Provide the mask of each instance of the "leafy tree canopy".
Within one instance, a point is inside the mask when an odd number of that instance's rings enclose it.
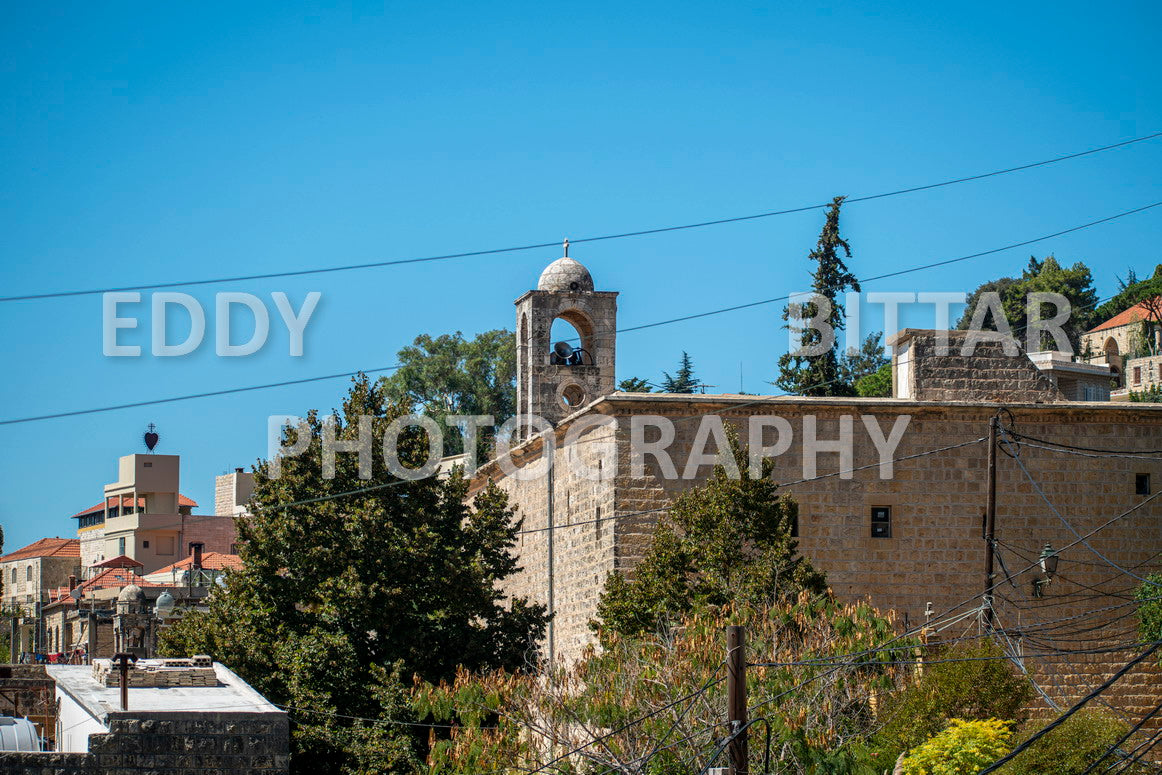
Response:
[[[356,453],[337,453],[334,478],[323,478],[320,462],[323,421],[313,410],[307,417],[313,439],[304,455],[281,459],[281,477],[268,460],[257,464],[251,517],[237,520],[243,569],[228,575],[225,590],[211,594],[208,613],[189,612],[162,633],[162,651],[174,655],[208,653],[231,667],[273,702],[295,707],[294,761],[297,771],[384,772],[407,771],[412,765],[412,743],[398,727],[343,720],[331,713],[394,721],[408,718],[400,682],[413,674],[436,681],[453,676],[458,666],[479,669],[522,666],[546,627],[545,609],[519,599],[506,606],[498,586],[518,568],[511,552],[518,528],[502,491],[488,487],[467,504],[467,484],[460,475],[404,481],[388,473],[379,442],[372,443],[372,477],[360,480]],[[384,392],[360,374],[333,420],[339,440],[358,439],[359,416],[372,416],[372,438],[378,440],[389,423],[411,407],[386,402]],[[428,456],[428,439],[419,428],[401,435],[398,454],[403,465],[417,469]],[[287,428],[285,443],[294,442],[300,430]]]
[[[1125,281],[1119,280],[1119,293],[1109,300],[1097,307],[1093,316],[1093,324],[1096,325],[1109,319],[1141,302],[1149,300],[1162,295],[1162,264],[1157,264],[1152,276],[1143,280],[1138,280],[1136,273],[1131,269],[1128,273]]]
[[[751,733],[750,772],[786,772],[878,775],[886,769],[875,765],[862,743],[876,723],[869,699],[898,685],[907,670],[891,663],[909,659],[914,642],[893,638],[893,622],[866,603],[841,604],[829,594],[803,594],[756,607],[733,603],[721,607],[700,604],[670,623],[674,626],[629,639],[614,635],[572,667],[559,665],[546,676],[496,671],[480,676],[463,671],[450,682],[417,685],[412,698],[418,716],[456,726],[433,748],[428,763],[430,771],[453,775],[544,770],[562,773],[641,773],[645,775],[688,775],[726,764],[724,755],[711,762],[726,714],[727,693],[722,668],[725,651],[724,625],[735,624],[746,627],[747,652],[753,659],[780,663],[804,661],[808,664],[749,669],[747,693],[752,707],[770,699],[757,713],[769,720],[774,762],[764,770],[761,726]],[[858,654],[856,669],[837,672],[826,663],[834,654]],[[542,767],[576,748],[584,752]]]
[[[1003,659],[1004,653],[992,643],[982,642],[954,646],[946,650],[929,652],[934,664],[926,666],[921,677],[903,690],[885,698],[880,715],[886,721],[874,740],[882,761],[893,761],[901,752],[914,748],[940,732],[954,719],[981,721],[992,718],[1021,722],[1026,718],[1025,709],[1033,699],[1033,690],[1028,680]]]
[[[511,331],[501,329],[481,333],[469,341],[460,332],[433,337],[425,334],[417,337],[412,345],[403,348],[397,353],[401,368],[380,380],[380,386],[386,399],[415,413],[422,413],[433,418],[443,427],[447,415],[492,415],[498,425],[513,416],[516,410],[515,361],[515,338]],[[463,438],[458,430],[449,430],[445,435],[445,455],[463,453]],[[481,428],[481,444],[485,443],[492,429]]]
[[[960,330],[968,330],[983,293],[994,292],[999,295],[1005,316],[1013,334],[1023,341],[1028,322],[1027,307],[1030,293],[1057,293],[1069,300],[1072,309],[1070,317],[1063,328],[1075,353],[1079,351],[1080,336],[1091,327],[1095,317],[1094,308],[1098,299],[1090,270],[1084,263],[1078,262],[1070,267],[1062,267],[1053,255],[1041,260],[1031,257],[1020,278],[1004,277],[982,284],[968,298],[968,304],[957,326]],[[1044,303],[1040,312],[1042,319],[1050,319],[1057,313],[1053,304]],[[1043,338],[1039,346],[1044,349],[1058,349],[1051,335],[1043,332]],[[999,330],[991,314],[983,320],[983,328],[994,331]]]
[[[795,395],[820,396],[853,395],[854,389],[844,375],[839,353],[838,332],[844,329],[844,307],[840,299],[846,290],[860,291],[860,286],[856,277],[847,268],[844,257],[850,259],[852,254],[849,243],[840,236],[839,217],[844,197],[836,197],[830,205],[816,248],[809,253],[809,260],[816,262],[812,277],[812,291],[815,295],[826,298],[830,304],[830,311],[825,320],[836,335],[831,347],[818,355],[796,355],[789,352],[780,357],[778,364],[780,373],[775,383],[780,389]],[[801,346],[805,348],[820,347],[825,344],[822,333],[812,327],[802,332]],[[784,320],[800,317],[805,320],[814,318],[818,311],[816,303],[810,302],[801,305],[801,316],[794,316],[792,307],[788,306],[783,313]],[[799,325],[789,326],[797,330]]]
[[[877,371],[859,378],[854,383],[856,394],[862,397],[890,397],[892,393],[892,365],[888,363],[880,367]]]
[[[592,625],[604,638],[613,633],[626,638],[650,632],[692,610],[695,604],[723,605],[739,601],[756,604],[770,600],[796,597],[801,590],[819,594],[826,589],[825,577],[797,552],[798,541],[792,536],[797,519],[797,506],[791,499],[780,497],[771,476],[773,462],[765,460],[760,477],[751,477],[747,452],[730,432],[730,455],[741,476],[735,480],[724,465],[716,466],[706,483],[675,498],[666,516],[660,520],[649,548],[629,578],[616,571],[609,576],[598,604],[598,621]]]
[[[848,385],[855,386],[860,379],[873,375],[887,365],[890,369],[891,360],[884,348],[880,343],[884,332],[874,332],[865,338],[858,350],[853,349],[844,353],[840,361],[841,380]]]

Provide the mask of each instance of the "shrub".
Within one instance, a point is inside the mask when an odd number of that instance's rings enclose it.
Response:
[[[994,719],[969,721],[954,718],[947,728],[910,752],[902,762],[903,775],[974,775],[1009,751],[1012,735],[1011,722]]]
[[[989,658],[1004,657],[1003,652],[991,642],[981,642],[956,646],[927,655],[933,663],[925,667],[922,675],[903,690],[887,697],[878,716],[884,725],[873,743],[878,761],[894,761],[901,752],[914,748],[943,730],[952,719],[979,720],[996,718],[1021,722],[1025,719],[1024,709],[1034,697],[1029,681],[1006,660]]]
[[[1040,739],[1001,770],[1006,775],[1042,775],[1047,772],[1056,775],[1079,775],[1089,769],[1127,730],[1128,726],[1107,712],[1086,709],[1079,712]],[[1020,741],[1026,740],[1046,725],[1043,720],[1029,722],[1021,732]],[[1118,760],[1109,757],[1097,771]]]

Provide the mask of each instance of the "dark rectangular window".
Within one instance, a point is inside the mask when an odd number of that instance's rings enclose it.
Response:
[[[874,538],[891,538],[891,506],[873,506],[871,509],[871,536]]]
[[[1141,383],[1141,377],[1142,375],[1140,366],[1134,366],[1133,369],[1133,382],[1136,386]]]
[[[799,535],[799,523],[798,514],[796,513],[791,516],[790,533],[791,537],[797,538]]]
[[[126,551],[126,538],[119,538],[118,549],[119,555],[125,555]]]
[[[149,548],[150,544],[151,543],[147,540],[143,540],[142,544],[143,548]]]
[[[1151,493],[1150,474],[1146,473],[1140,473],[1135,475],[1135,490],[1137,495],[1148,495]]]

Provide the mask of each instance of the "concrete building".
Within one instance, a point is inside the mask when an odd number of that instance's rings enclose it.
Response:
[[[134,505],[129,497],[100,502],[71,516],[77,521],[77,532],[81,542],[81,553],[82,567],[87,569],[111,558],[105,556],[105,524],[107,518],[119,516],[123,513],[139,512],[145,508],[145,499],[140,499]],[[179,494],[178,505],[179,514],[186,516],[192,515],[192,510],[198,506],[197,502],[187,496]]]
[[[544,647],[554,659],[575,659],[593,639],[589,627],[604,580],[614,570],[632,573],[673,496],[706,479],[718,449],[706,432],[707,418],[733,423],[746,440],[755,418],[775,466],[774,477],[798,504],[799,549],[827,574],[832,590],[843,600],[866,599],[912,623],[925,622],[926,611],[979,614],[986,584],[983,532],[988,427],[998,412],[1007,431],[997,467],[997,579],[1005,582],[993,597],[994,620],[1011,629],[1017,649],[1080,648],[1074,641],[1056,640],[1048,622],[1073,615],[1094,628],[1084,645],[1106,644],[1109,653],[1038,660],[1038,683],[1061,701],[1074,700],[1126,661],[1131,652],[1116,647],[1138,640],[1132,624],[1114,608],[1142,575],[1157,568],[1162,545],[1162,501],[1148,500],[1152,488],[1162,486],[1162,466],[1150,454],[1162,448],[1162,406],[1078,401],[1061,385],[1066,368],[1048,356],[1049,369],[1041,369],[1023,353],[1007,354],[1002,342],[982,342],[970,356],[961,353],[965,333],[907,330],[894,337],[893,398],[827,398],[586,392],[583,404],[566,401],[564,387],[576,381],[568,364],[554,364],[552,347],[544,337],[518,337],[530,366],[518,383],[518,405],[523,414],[548,406],[553,429],[527,437],[504,461],[493,460],[476,471],[474,491],[492,481],[507,492],[524,525],[516,550],[522,571],[509,581],[507,592],[546,604],[555,615]],[[612,342],[616,309],[583,287],[538,291],[538,306],[566,318],[591,322],[592,362],[609,363],[598,342]],[[1162,698],[1157,671],[1146,667],[1120,681],[1112,694],[1128,712],[1144,714]],[[661,455],[633,455],[631,440],[656,440],[660,421],[672,421],[675,435]],[[1040,585],[1036,558],[1047,542],[1060,549],[1060,570],[1050,586]],[[898,429],[899,435],[885,465],[879,450]],[[936,346],[946,334],[955,345],[947,355]],[[523,329],[525,295],[518,302],[518,332]],[[1075,446],[1112,451],[1108,456],[1076,450]],[[533,473],[549,459],[553,464],[544,475]],[[1074,532],[1095,534],[1081,544]]]
[[[179,494],[180,458],[176,455],[134,454],[119,458],[118,479],[104,487],[105,497],[99,512],[87,511],[78,515],[82,565],[86,570],[112,558],[124,556],[140,562],[145,574],[174,563],[184,556],[189,542],[200,542],[210,551],[230,553],[235,543],[235,523],[230,516],[193,514],[194,502]]]
[[[128,670],[127,706],[122,707],[119,671],[103,659],[90,666],[58,665],[24,669],[20,676],[0,676],[0,691],[16,679],[24,692],[51,690],[53,698],[34,719],[49,745],[45,752],[0,752],[0,773],[52,772],[58,775],[126,775],[153,771],[189,775],[216,772],[286,773],[289,769],[289,727],[286,713],[270,703],[225,666],[199,657],[186,660],[140,660]]]
[[[1114,376],[1113,372],[1109,364],[1078,361],[1071,353],[1054,351],[1028,352],[1028,357],[1041,372],[1046,375],[1068,401],[1110,401]]]

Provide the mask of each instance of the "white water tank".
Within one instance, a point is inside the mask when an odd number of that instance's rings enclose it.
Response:
[[[34,724],[29,719],[0,716],[0,751],[15,751],[36,752],[41,750],[40,739]]]

